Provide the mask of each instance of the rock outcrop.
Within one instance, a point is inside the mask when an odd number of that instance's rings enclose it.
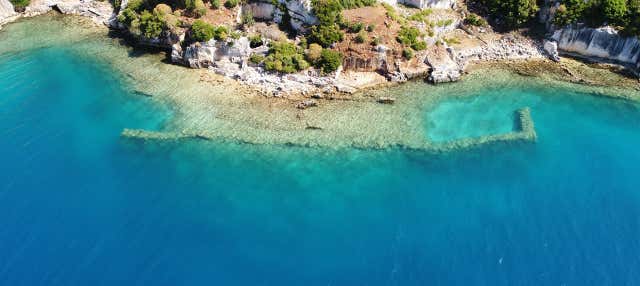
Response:
[[[17,16],[17,14],[14,10],[12,3],[7,0],[0,0],[0,26],[5,23],[11,21],[11,19]]]
[[[618,34],[616,30],[610,27],[594,28],[575,26],[569,26],[555,31],[552,37],[558,44],[558,49],[567,52],[577,54],[582,56],[599,58],[613,61],[631,66],[636,69],[640,68],[640,40],[636,37],[623,37]]]
[[[252,52],[255,53],[266,53],[266,46],[264,45],[255,49],[251,49],[249,41],[247,37],[242,37],[232,42],[211,40],[207,42],[197,42],[188,46],[183,50],[179,43],[173,44],[171,56],[173,62],[185,65],[194,68],[201,68],[216,67],[218,62],[225,63],[234,63],[237,65],[244,65]]]
[[[281,23],[288,20],[290,25],[295,30],[305,32],[310,26],[318,24],[318,20],[312,10],[313,10],[311,0],[278,0],[276,6],[273,1],[263,0],[248,3],[242,7],[244,9],[250,9],[255,18],[263,20],[271,20],[277,23]]]
[[[558,50],[558,46],[557,42],[554,41],[544,40],[543,45],[543,47],[545,51],[548,55],[550,59],[557,62],[560,61],[559,53]]]
[[[101,24],[108,24],[109,20],[113,13],[113,9],[110,3],[106,1],[88,0],[35,0],[20,13],[13,12],[14,8],[8,0],[0,0],[0,25],[13,21],[20,17],[31,17],[40,15],[46,13],[55,9],[56,10],[64,14],[70,14],[84,16],[91,18],[95,22]]]
[[[439,45],[428,51],[425,61],[431,68],[430,74],[428,78],[430,82],[436,83],[453,82],[459,80],[461,76],[461,68],[457,62],[453,58],[454,53],[452,49]]]

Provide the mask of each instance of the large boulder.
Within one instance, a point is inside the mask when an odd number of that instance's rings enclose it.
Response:
[[[545,51],[548,55],[550,59],[557,62],[561,60],[560,59],[558,51],[558,45],[556,41],[544,40],[543,45],[543,47]]]
[[[452,48],[448,48],[443,45],[438,45],[431,49],[428,53],[425,60],[426,64],[432,68],[428,78],[430,82],[436,83],[453,82],[459,80],[461,76],[461,67],[453,58],[453,52]]]

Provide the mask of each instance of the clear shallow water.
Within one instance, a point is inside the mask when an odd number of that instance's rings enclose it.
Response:
[[[515,88],[506,86],[488,90],[478,90],[476,96],[467,94],[461,98],[457,97],[440,101],[425,113],[425,127],[430,140],[440,143],[460,139],[507,133],[515,131],[515,111],[528,106],[538,105],[541,95],[530,89]]]
[[[17,53],[0,54],[0,231],[0,285],[498,285],[637,285],[640,281],[640,203],[638,167],[640,160],[640,110],[637,104],[573,93],[567,90],[518,87],[476,91],[479,97],[448,98],[425,114],[425,126],[443,139],[501,131],[511,125],[513,109],[530,105],[539,138],[538,144],[497,146],[438,156],[396,150],[372,151],[350,149],[336,151],[319,149],[193,142],[155,144],[124,141],[118,136],[123,127],[158,129],[171,114],[168,109],[121,87],[122,78],[106,65],[77,55],[67,48],[54,46]],[[468,123],[479,118],[489,123],[477,128]]]

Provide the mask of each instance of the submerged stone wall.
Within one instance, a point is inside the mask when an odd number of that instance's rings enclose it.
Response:
[[[537,136],[530,110],[527,106],[526,108],[515,111],[514,118],[515,122],[513,131],[505,134],[490,135],[473,138],[467,138],[448,142],[440,144],[434,144],[425,139],[425,140],[418,144],[398,142],[388,142],[385,144],[369,144],[362,142],[352,142],[351,147],[367,149],[375,149],[392,148],[396,147],[409,150],[440,153],[479,147],[492,144],[509,143],[529,143],[537,141]],[[308,147],[312,146],[321,147],[333,147],[335,146],[311,145],[307,142],[297,141],[293,135],[291,139],[283,138],[278,142],[270,142],[254,141],[252,136],[243,136],[240,134],[236,134],[232,137],[225,136],[214,131],[203,130],[197,131],[151,131],[136,129],[124,129],[121,135],[124,138],[147,141],[170,141],[190,139],[213,140],[224,142],[230,141],[231,142],[247,144],[281,144]],[[298,132],[306,132],[304,138],[313,138],[313,132],[318,132],[318,130],[308,128]],[[324,132],[322,136],[328,136]]]

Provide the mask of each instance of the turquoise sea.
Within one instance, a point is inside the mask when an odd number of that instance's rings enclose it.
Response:
[[[63,46],[52,44],[0,53],[0,285],[491,285],[640,285],[640,104],[586,94],[564,88],[517,85],[477,90],[467,96],[444,99],[424,113],[424,126],[435,142],[510,131],[514,109],[530,106],[539,139],[536,144],[506,144],[440,154],[401,150],[331,149],[193,141],[145,143],[119,138],[123,128],[157,129],[172,116],[171,108],[131,91],[124,78],[108,64]],[[428,96],[428,84],[417,84],[412,96]],[[0,37],[0,47],[18,45]]]

